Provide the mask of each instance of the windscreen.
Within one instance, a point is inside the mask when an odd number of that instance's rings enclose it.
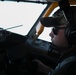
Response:
[[[8,1],[4,1],[2,2],[1,0],[0,5],[0,27],[4,29],[7,29],[9,31],[23,35],[27,35],[31,28],[34,24],[35,22],[38,18],[46,6],[46,3],[45,5],[41,4],[33,3],[19,2]]]

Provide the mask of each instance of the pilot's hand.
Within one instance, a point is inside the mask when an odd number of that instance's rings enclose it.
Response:
[[[40,60],[34,59],[33,61],[37,63],[38,69],[37,67],[38,72],[44,73],[45,75],[49,75],[48,74],[52,69],[48,66],[41,62]]]

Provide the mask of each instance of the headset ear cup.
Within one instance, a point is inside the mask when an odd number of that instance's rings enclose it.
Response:
[[[69,44],[69,36],[70,30],[68,25],[65,30],[65,36],[68,41]]]
[[[66,31],[65,29],[65,34],[69,44],[75,44],[76,42],[76,24],[72,25],[74,26],[67,26]]]

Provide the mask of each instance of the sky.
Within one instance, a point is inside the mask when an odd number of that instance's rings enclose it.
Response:
[[[37,19],[43,10],[46,6],[46,5],[39,4],[35,4],[20,2],[21,3],[16,2],[12,2],[4,1],[2,2],[1,0],[0,5],[0,27],[4,28],[5,29],[16,26],[20,25],[22,27],[20,27],[9,29],[9,31],[18,33],[22,35],[24,35],[28,34],[29,30],[30,30]],[[41,39],[45,40],[50,41],[49,32],[50,34],[51,29],[49,28],[45,28],[45,29],[39,37]]]

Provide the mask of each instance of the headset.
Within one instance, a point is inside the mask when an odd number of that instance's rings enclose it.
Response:
[[[67,39],[69,44],[76,44],[76,24],[72,25],[74,26],[70,25],[72,26],[67,26],[66,30],[65,31],[65,35]]]
[[[67,21],[69,22],[65,30],[65,35],[68,41],[68,43],[72,45],[72,44],[76,44],[76,6],[72,6],[69,4],[69,0],[60,0],[58,3],[61,10],[64,12],[64,16],[65,16]],[[64,6],[64,4],[65,4],[65,5]]]
[[[69,17],[69,22],[70,22],[67,26],[65,30],[65,35],[67,39],[69,44],[76,44],[76,6],[70,6],[72,13],[71,12],[72,15],[70,19]],[[67,14],[68,14],[68,13],[67,12]]]

